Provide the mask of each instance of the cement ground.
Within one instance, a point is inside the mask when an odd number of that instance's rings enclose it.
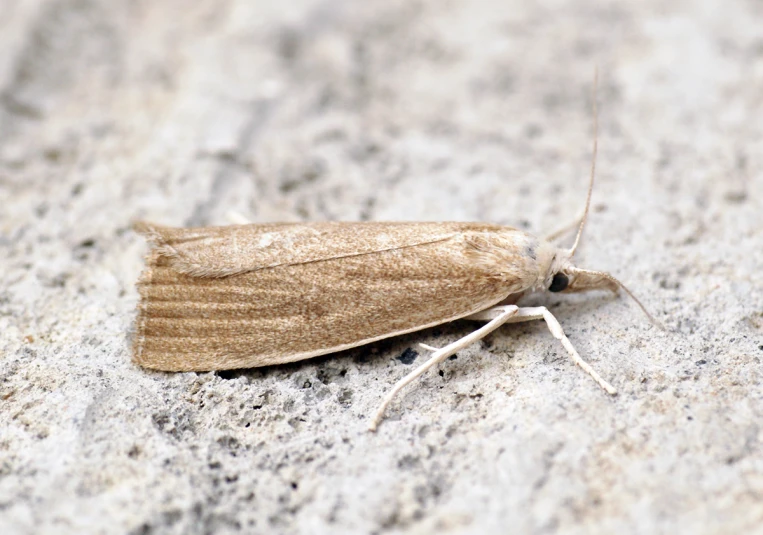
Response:
[[[761,2],[683,1],[352,1],[6,0],[0,6],[0,512],[0,533],[19,533],[332,533],[591,533],[676,534],[763,533],[763,15]],[[441,345],[468,333],[475,325],[461,322],[286,366],[219,373],[157,373],[132,365],[127,338],[137,301],[135,286],[147,245],[129,227],[136,218],[183,226],[224,224],[230,210],[257,221],[374,220],[481,220],[518,226],[541,235],[575,218],[584,203],[592,138],[589,97],[595,67],[599,65],[600,148],[593,208],[579,256],[580,265],[613,272],[674,332],[663,335],[625,297],[540,295],[531,300],[551,308],[584,358],[621,391],[609,398],[578,368],[541,323],[506,326],[442,364],[395,401],[376,435],[365,431],[369,416],[391,385],[427,356],[417,343]]]

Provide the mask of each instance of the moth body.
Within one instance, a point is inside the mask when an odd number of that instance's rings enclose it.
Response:
[[[255,367],[290,362],[330,353],[459,319],[530,291],[548,288],[557,272],[569,264],[569,253],[518,229],[497,225],[470,223],[327,223],[247,225],[186,229],[140,223],[135,226],[153,245],[138,285],[141,298],[134,341],[134,360],[143,367],[171,371],[197,371]]]

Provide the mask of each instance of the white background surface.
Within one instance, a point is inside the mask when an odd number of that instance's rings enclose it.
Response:
[[[9,533],[736,533],[760,531],[763,520],[763,292],[763,28],[760,2],[426,1],[329,2],[14,0],[0,5],[0,496],[0,532]],[[583,357],[621,391],[611,399],[574,365],[541,323],[507,326],[443,364],[398,399],[376,435],[365,432],[366,420],[388,388],[411,369],[396,358],[420,342],[441,346],[475,327],[464,321],[304,363],[222,374],[150,373],[131,365],[127,338],[137,298],[134,286],[147,247],[128,225],[136,218],[177,225],[223,224],[230,209],[256,220],[483,220],[519,226],[541,234],[573,219],[583,206],[591,146],[590,88],[595,65],[600,68],[600,149],[594,206],[579,257],[582,266],[610,271],[626,283],[674,333],[657,333],[629,300],[602,295],[537,297],[555,313]]]

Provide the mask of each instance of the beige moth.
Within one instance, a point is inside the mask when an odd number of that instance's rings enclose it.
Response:
[[[396,384],[387,395],[368,427],[375,429],[391,399],[408,383],[468,344],[478,340],[505,323],[544,319],[553,335],[561,341],[571,358],[611,395],[617,392],[579,356],[553,315],[543,306],[521,307],[514,304],[523,294],[539,291],[571,293],[598,289],[629,292],[610,274],[578,268],[572,263],[590,205],[597,145],[595,135],[591,177],[585,209],[573,247],[567,250],[516,228],[486,223],[448,222],[335,222],[252,224],[199,228],[172,228],[141,222],[134,226],[152,245],[137,287],[140,295],[133,346],[134,362],[146,368],[169,371],[204,371],[267,366],[304,360],[461,319],[472,319],[488,323],[461,339],[433,352],[430,359]]]

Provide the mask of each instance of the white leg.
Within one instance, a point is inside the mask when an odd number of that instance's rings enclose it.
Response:
[[[574,362],[590,375],[605,391],[612,395],[617,395],[616,389],[606,381],[586,362],[581,358],[564,333],[562,328],[557,320],[546,307],[541,306],[539,307],[527,307],[519,308],[516,314],[508,319],[505,323],[513,323],[540,319],[544,319],[547,324],[549,329],[554,337],[560,340]],[[482,321],[489,321],[496,317],[500,316],[504,307],[494,307],[467,317],[466,319]]]
[[[516,319],[523,310],[527,310],[527,307],[519,308],[515,305],[502,305],[500,306],[495,306],[465,317],[464,320],[483,321],[490,321],[500,316],[505,312],[509,310],[516,310],[517,312],[512,316]],[[530,319],[518,320],[521,321],[528,321]],[[529,318],[534,319],[536,318]]]
[[[415,379],[431,368],[435,366],[464,347],[484,337],[505,323],[520,310],[514,305],[508,305],[500,308],[502,312],[490,320],[488,324],[441,349],[436,350],[429,360],[417,368],[402,379],[390,390],[383,400],[369,425],[369,431],[375,431],[384,414],[387,407],[397,393]]]

